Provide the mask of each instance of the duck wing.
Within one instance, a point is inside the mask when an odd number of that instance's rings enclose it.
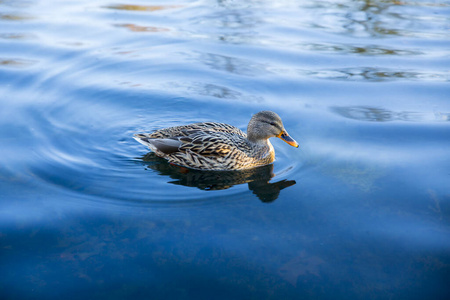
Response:
[[[177,133],[176,137],[173,130],[170,137],[163,137],[168,135],[168,132],[161,133],[163,130],[149,134],[135,134],[134,137],[137,141],[147,146],[152,150],[158,153],[165,154],[172,154],[176,152],[184,152],[188,151],[194,154],[210,157],[222,157],[226,156],[233,151],[243,151],[250,150],[249,146],[244,136],[237,134],[227,132],[215,131],[208,131],[190,128],[177,128]]]
[[[171,127],[155,131],[147,136],[150,138],[173,138],[185,136],[188,136],[195,132],[220,132],[239,135],[246,138],[247,136],[244,132],[237,128],[231,125],[223,123],[211,122],[200,122],[202,123],[197,123],[186,125]]]
[[[166,158],[172,163],[196,169],[209,170],[234,170],[244,168],[252,158],[248,155],[253,151],[246,139],[239,135],[220,132],[216,132],[198,131],[187,136],[178,138],[183,144],[179,147],[179,151],[166,155]]]
[[[231,152],[248,150],[249,146],[244,137],[235,134],[213,131],[193,131],[191,130],[188,135],[181,137],[178,140],[183,143],[179,148],[180,151],[186,151],[207,157],[227,157]]]

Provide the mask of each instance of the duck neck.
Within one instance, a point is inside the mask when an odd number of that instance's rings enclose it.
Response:
[[[260,158],[258,159],[264,158],[270,155],[270,156],[274,156],[274,149],[272,145],[268,139],[264,140],[258,140],[254,141],[248,140],[251,142],[253,150],[254,156]],[[260,156],[265,156],[263,157]]]
[[[251,136],[248,136],[248,140],[253,144],[260,147],[269,147],[271,144],[268,139],[258,139]]]

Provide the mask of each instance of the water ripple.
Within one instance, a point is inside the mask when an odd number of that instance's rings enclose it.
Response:
[[[301,70],[299,73],[309,77],[313,77],[321,79],[354,81],[380,82],[397,80],[416,81],[423,81],[446,82],[450,81],[450,72],[443,72],[431,71],[427,72],[423,71],[405,70],[394,70],[385,68],[363,67],[359,67],[357,68],[347,68],[326,70],[314,71]]]
[[[181,122],[188,117],[194,121],[199,121],[196,112],[175,114],[160,107],[170,118],[163,118],[164,114],[157,111],[135,119],[129,113],[123,114],[119,108],[103,102],[108,99],[97,99],[97,103],[80,99],[64,99],[58,102],[49,100],[40,110],[41,114],[27,121],[33,128],[33,134],[26,141],[34,149],[26,159],[28,176],[46,186],[51,186],[64,193],[89,201],[118,206],[176,206],[195,205],[224,202],[231,198],[244,199],[251,193],[264,202],[275,201],[281,190],[295,184],[294,177],[299,164],[288,159],[284,148],[277,153],[276,172],[272,165],[253,173],[223,173],[194,171],[186,173],[151,155],[135,157],[138,152],[146,151],[144,147],[134,141],[131,136],[141,127],[145,130],[177,125],[173,120]],[[182,105],[195,105],[191,102],[180,101],[177,109]],[[78,112],[76,118],[70,118],[74,111]],[[121,97],[116,90],[115,97]]]
[[[122,4],[117,4],[115,5],[111,5],[105,6],[105,8],[117,10],[134,11],[140,11],[140,12],[144,11],[151,12],[170,9],[179,8],[184,6],[178,5],[142,5]]]
[[[382,108],[362,106],[340,107],[336,106],[331,108],[333,112],[346,118],[358,120],[362,121],[381,122],[400,121],[415,122],[438,121],[438,122],[450,120],[450,113],[446,113],[436,112],[432,113],[418,112],[407,111],[397,112],[389,110]]]
[[[300,49],[311,51],[316,51],[330,53],[354,54],[358,55],[367,56],[411,56],[424,55],[425,53],[419,50],[408,49],[392,48],[390,46],[378,45],[367,45],[339,44],[323,43],[319,44],[315,43],[309,44],[302,44],[298,45]]]
[[[15,68],[26,68],[31,66],[37,63],[37,61],[27,59],[15,58],[1,58],[0,56],[0,67]]]

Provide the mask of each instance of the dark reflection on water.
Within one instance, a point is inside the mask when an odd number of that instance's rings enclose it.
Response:
[[[1,67],[16,68],[25,68],[33,65],[37,62],[36,61],[25,59],[21,59],[17,58],[13,59],[4,59],[0,58],[0,69]]]
[[[259,1],[246,2],[240,1],[223,1],[217,0],[213,5],[218,7],[218,9],[212,10],[206,14],[203,18],[195,20],[193,24],[196,32],[201,32],[201,35],[209,39],[218,41],[227,44],[245,44],[260,43],[261,41],[260,37],[262,33],[255,30],[259,25],[264,24],[264,20],[258,14],[257,6],[263,3]]]
[[[202,190],[206,190],[210,191],[227,189],[236,185],[248,183],[249,189],[263,202],[271,202],[277,199],[281,190],[296,184],[295,180],[283,180],[272,183],[268,182],[274,177],[273,168],[273,164],[248,170],[238,171],[203,171],[188,169],[172,165],[165,160],[156,156],[152,151],[141,158],[148,168],[158,171],[160,175],[168,176],[176,180],[168,183],[192,187],[196,187]]]
[[[410,112],[406,111],[402,112],[396,112],[381,108],[361,106],[353,106],[351,107],[332,107],[331,110],[336,113],[346,118],[365,121],[383,122],[394,121],[408,121],[417,122],[426,120],[430,119],[437,121],[449,121],[450,119],[448,113],[436,113],[431,116],[423,112]]]
[[[150,12],[164,10],[182,7],[178,5],[144,5],[124,4],[117,4],[115,5],[110,5],[105,7],[107,8],[116,10],[135,11],[146,11]]]
[[[312,10],[322,9],[323,13],[312,22],[314,27],[322,28],[335,32],[345,33],[347,35],[366,37],[406,36],[411,37],[446,37],[450,36],[448,32],[442,31],[442,23],[449,19],[445,17],[427,18],[423,18],[422,13],[424,8],[431,9],[435,7],[449,8],[449,4],[447,2],[438,4],[432,1],[426,2],[414,1],[406,1],[402,2],[394,0],[379,1],[365,0],[360,0],[356,1],[341,1],[335,2],[323,1],[307,5]],[[399,8],[403,6],[410,8],[399,13]],[[333,26],[337,20],[341,26]]]
[[[171,89],[178,89],[193,96],[205,96],[229,100],[234,100],[240,102],[262,102],[263,98],[260,96],[256,96],[252,94],[247,93],[229,87],[216,84],[201,82],[191,82],[180,84],[175,82],[170,84]]]
[[[27,15],[15,14],[1,14],[0,12],[0,20],[5,21],[15,21],[20,22],[30,20],[34,18],[32,17]]]
[[[442,82],[450,81],[450,72],[423,72],[403,70],[403,71],[396,70],[385,68],[363,67],[358,67],[356,68],[329,69],[316,71],[307,71],[303,70],[299,72],[306,76],[315,77],[320,79],[335,80],[374,82],[378,82],[400,80],[404,80],[421,81],[425,80],[434,81],[444,81]]]
[[[300,48],[307,50],[326,52],[337,54],[339,53],[346,54],[353,54],[365,56],[377,56],[381,55],[392,56],[410,56],[419,55],[423,54],[423,52],[416,50],[397,49],[386,46],[378,45],[365,45],[343,44],[336,44],[323,43],[319,44],[301,44]]]
[[[0,39],[17,40],[23,40],[30,39],[34,38],[34,36],[30,34],[20,33],[1,33],[0,35]]]
[[[255,61],[239,59],[234,57],[221,55],[212,53],[204,53],[199,55],[196,59],[200,62],[215,70],[231,73],[244,76],[259,76],[263,75],[268,72],[267,68],[264,64],[255,62]]]
[[[224,99],[238,100],[242,101],[244,95],[238,91],[232,89],[224,86],[220,86],[215,84],[195,84],[195,83],[190,85],[190,90],[191,90],[200,95],[209,96],[217,98]]]
[[[133,24],[117,24],[116,26],[118,27],[125,28],[131,31],[136,32],[166,32],[170,31],[169,29],[165,28],[150,26],[141,26]]]

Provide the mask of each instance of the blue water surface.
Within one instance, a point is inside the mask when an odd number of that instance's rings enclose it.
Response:
[[[372,0],[274,1],[258,0],[98,1],[0,0],[0,299],[450,299],[450,2],[446,0]],[[301,144],[299,150],[273,138],[277,159],[274,164],[245,173],[184,171],[158,158],[131,138],[135,133],[201,121],[226,122],[245,130],[251,116],[262,109],[279,113],[289,134]]]

